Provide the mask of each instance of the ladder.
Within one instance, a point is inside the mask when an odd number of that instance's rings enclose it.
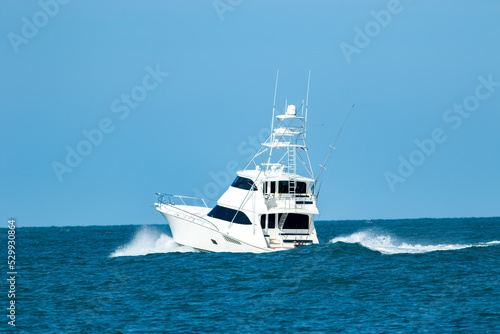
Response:
[[[289,213],[283,213],[278,223],[278,226],[279,230],[282,230],[285,222],[287,218],[288,214]]]
[[[288,171],[291,176],[290,175],[289,186],[289,192],[293,198],[295,197],[296,187],[296,181],[293,175],[295,175],[296,171],[296,148],[294,147],[289,147],[288,158]]]

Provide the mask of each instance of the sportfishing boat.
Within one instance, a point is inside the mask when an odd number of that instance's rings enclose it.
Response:
[[[285,103],[285,107],[281,114],[276,115],[276,99],[277,79],[276,81],[271,128],[271,133],[244,169],[238,172],[234,181],[218,200],[215,206],[209,207],[205,200],[192,197],[157,193],[158,200],[155,206],[168,222],[174,239],[178,244],[209,252],[246,252],[259,253],[293,249],[299,246],[315,244],[319,243],[312,216],[319,214],[317,206],[317,195],[314,190],[315,181],[306,144],[306,128],[308,108],[309,82],[308,83],[306,103],[299,108]],[[298,166],[305,171],[306,176],[299,175],[297,171]],[[194,206],[191,201],[203,204]]]

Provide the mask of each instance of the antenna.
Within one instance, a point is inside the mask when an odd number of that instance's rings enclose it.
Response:
[[[273,104],[273,112],[271,128],[271,140],[273,143],[274,139],[273,132],[274,127],[275,109],[276,99],[278,80],[279,74],[279,70],[278,68],[277,73],[275,87],[274,97]]]
[[[330,146],[330,149],[323,165],[321,165],[321,169],[315,181],[315,183],[316,185],[318,181],[322,173],[322,172],[325,168],[331,154],[341,133],[342,133],[343,129],[349,118],[355,106],[353,104],[346,118],[343,123],[341,128],[333,144],[333,145]]]
[[[274,128],[275,109],[276,103],[277,88],[278,84],[279,73],[279,69],[277,69],[276,81],[275,85],[275,89],[273,103],[273,112],[271,124],[271,130],[270,128],[271,133],[269,136],[266,140],[270,139],[270,143],[273,143],[275,139]],[[267,162],[266,166],[266,170],[268,170],[270,161],[271,161],[272,151],[273,153],[273,147],[270,147],[270,153]]]
[[[310,84],[310,78],[311,70],[309,70],[308,79],[307,91],[306,98],[306,112],[305,119],[307,123],[307,119],[308,103],[309,92]]]
[[[308,102],[310,83],[310,78],[311,70],[309,70],[308,79],[307,92],[306,97],[305,114],[304,132],[304,139],[306,139],[307,133],[307,127],[308,109]]]

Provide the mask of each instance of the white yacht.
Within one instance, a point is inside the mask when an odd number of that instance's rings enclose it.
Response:
[[[205,200],[185,196],[158,194],[158,200],[155,206],[168,222],[174,239],[178,244],[209,252],[245,252],[260,253],[292,249],[299,246],[315,244],[319,243],[312,216],[319,214],[317,207],[317,196],[314,192],[314,177],[306,144],[307,100],[305,106],[302,100],[302,108],[297,108],[293,105],[285,105],[284,113],[277,116],[273,106],[272,132],[245,168],[237,173],[236,178],[229,188],[218,200],[214,207],[208,207]],[[203,205],[191,205],[188,201],[199,200]],[[306,172],[304,177],[298,174],[298,167]]]

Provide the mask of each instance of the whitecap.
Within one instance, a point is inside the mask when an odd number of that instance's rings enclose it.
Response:
[[[493,241],[485,243],[465,244],[443,244],[429,245],[413,244],[401,241],[396,237],[390,235],[377,233],[371,230],[367,230],[354,233],[350,235],[337,237],[331,240],[330,243],[335,243],[340,242],[354,244],[359,244],[371,250],[390,255],[395,254],[418,254],[439,251],[449,251],[477,247],[486,247],[499,245],[500,241]]]
[[[184,252],[197,252],[191,247],[181,246],[174,241],[172,237],[155,228],[146,226],[142,226],[140,230],[138,230],[133,239],[128,243],[121,246],[112,253],[111,252],[110,257],[133,256],[141,256],[149,254],[161,253]]]

